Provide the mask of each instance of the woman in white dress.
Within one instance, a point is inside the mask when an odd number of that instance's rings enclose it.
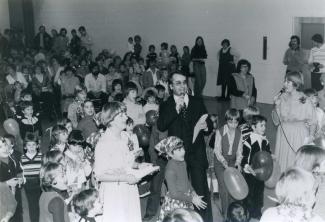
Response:
[[[276,195],[280,204],[279,206],[270,208],[265,211],[262,216],[260,222],[324,222],[324,220],[318,215],[314,213],[312,208],[315,203],[316,199],[316,193],[318,188],[318,184],[314,177],[311,173],[300,168],[290,168],[284,173],[282,175],[275,188]]]
[[[310,142],[313,141],[313,137],[316,127],[316,112],[311,102],[301,91],[303,84],[300,73],[296,72],[290,72],[286,74],[284,84],[283,86],[285,91],[274,98],[276,107],[276,111],[281,123],[278,127],[277,132],[275,148],[275,155],[281,167],[281,172],[284,172],[287,168],[292,166],[295,160],[296,153],[301,146]]]
[[[121,132],[126,126],[127,115],[126,114],[126,108],[124,104],[119,102],[111,102],[104,105],[101,115],[101,120],[102,124],[106,125],[107,129],[99,139],[95,151],[95,160],[94,169],[95,175],[98,181],[101,182],[99,189],[101,199],[104,205],[103,214],[103,221],[126,221],[141,222],[141,212],[139,195],[137,185],[138,179],[132,175],[128,174],[127,172],[132,166],[134,159],[129,150],[126,141],[121,138]]]

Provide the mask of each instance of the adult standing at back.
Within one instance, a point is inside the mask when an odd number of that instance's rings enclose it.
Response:
[[[188,90],[186,77],[180,73],[173,73],[170,78],[170,86],[172,94],[167,100],[160,105],[159,113],[159,117],[157,122],[157,126],[160,131],[164,131],[168,130],[168,136],[176,136],[184,141],[185,153],[185,159],[193,188],[199,196],[204,196],[202,200],[208,204],[207,208],[203,209],[196,209],[199,214],[203,217],[204,221],[212,221],[212,216],[210,194],[207,182],[207,175],[206,171],[208,167],[208,163],[205,148],[204,131],[209,131],[208,128],[212,130],[212,122],[207,118],[207,111],[202,99],[200,98],[191,96],[187,94],[187,90]]]
[[[219,64],[217,81],[217,85],[221,85],[221,97],[218,99],[222,101],[225,100],[230,100],[229,89],[228,84],[230,75],[235,72],[236,67],[235,62],[239,57],[238,53],[235,52],[230,46],[230,42],[228,39],[224,39],[221,43],[222,48],[219,50],[218,55]],[[227,90],[227,94],[226,96],[226,92]]]
[[[310,56],[308,62],[308,64],[312,67],[311,82],[312,88],[316,89],[318,91],[322,89],[322,86],[320,82],[320,77],[322,73],[325,73],[325,45],[323,40],[323,36],[319,34],[316,34],[312,36],[313,45],[315,46],[311,49]]]
[[[206,83],[206,72],[205,61],[207,58],[207,54],[204,43],[203,38],[199,35],[196,39],[195,44],[191,51],[191,59],[193,63],[193,71],[195,75],[194,93],[197,97],[201,95]]]
[[[290,37],[289,47],[284,54],[283,63],[283,64],[287,66],[286,73],[291,72],[299,72],[303,74],[304,86],[304,88],[309,88],[311,87],[310,76],[310,72],[308,68],[307,61],[304,51],[300,48],[300,39],[298,36],[294,35]]]

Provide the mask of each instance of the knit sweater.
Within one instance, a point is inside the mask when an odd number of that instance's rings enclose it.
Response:
[[[168,161],[166,168],[165,174],[165,178],[167,182],[168,189],[168,193],[167,195],[173,199],[190,202],[192,201],[192,196],[191,194],[193,190],[192,185],[191,185],[187,175],[186,165],[185,161],[177,161],[172,159]]]

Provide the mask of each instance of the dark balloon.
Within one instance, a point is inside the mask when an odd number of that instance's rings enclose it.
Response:
[[[16,137],[20,135],[19,126],[16,120],[9,118],[10,119],[5,120],[3,124],[3,126],[5,130],[7,133],[12,135]]]
[[[281,174],[281,170],[280,166],[278,162],[274,160],[273,165],[273,170],[271,175],[269,179],[265,181],[265,186],[270,189],[273,189],[276,185],[276,184],[280,178]]]
[[[146,112],[146,122],[149,126],[153,126],[156,122],[158,118],[158,112],[154,110],[148,110],[150,111]]]
[[[145,147],[149,146],[150,135],[150,131],[149,128],[143,125],[136,125],[133,130],[133,131],[137,136],[139,142],[139,146],[141,147]]]
[[[244,178],[240,172],[237,169],[230,167],[224,170],[224,181],[228,191],[234,199],[238,200],[242,200],[243,199],[248,195],[248,190],[249,192],[248,186]]]
[[[271,177],[273,169],[273,162],[271,154],[265,151],[259,151],[253,156],[252,163],[252,167],[256,174],[256,177],[258,180],[265,181],[269,179]]]

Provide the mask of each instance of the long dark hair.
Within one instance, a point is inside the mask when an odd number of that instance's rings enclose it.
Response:
[[[207,58],[207,54],[206,49],[205,47],[203,38],[200,36],[198,36],[195,41],[195,44],[191,51],[191,56],[192,60],[194,58],[201,58],[205,59]],[[198,45],[197,42],[200,39],[202,41],[202,45]]]

